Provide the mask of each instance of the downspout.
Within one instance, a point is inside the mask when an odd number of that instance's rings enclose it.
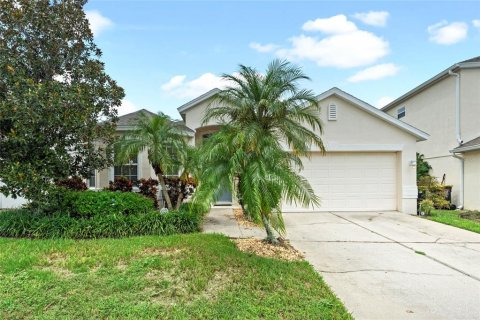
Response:
[[[455,109],[455,113],[456,121],[455,125],[456,129],[456,139],[458,144],[460,145],[464,142],[461,137],[460,118],[461,114],[460,105],[460,73],[455,73],[451,70],[448,71],[449,75],[456,77],[456,86]],[[464,205],[464,158],[454,153],[453,152],[453,157],[461,161],[460,184],[460,190],[459,194],[460,202],[457,209],[463,209]]]
[[[461,138],[460,117],[461,113],[460,112],[460,74],[456,73],[455,73],[451,70],[449,70],[449,75],[457,77],[456,78],[456,95],[455,102],[456,122],[456,139],[459,145],[460,145],[464,142]]]
[[[454,153],[453,152],[453,157],[460,160],[461,162],[460,184],[460,192],[459,196],[460,202],[457,208],[461,210],[462,209],[464,208],[464,158]]]

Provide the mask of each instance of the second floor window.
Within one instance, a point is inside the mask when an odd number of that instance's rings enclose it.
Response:
[[[401,118],[405,117],[406,113],[406,108],[404,107],[402,107],[398,109],[397,112],[397,119],[401,119]]]
[[[136,156],[132,158],[131,158],[127,164],[114,166],[114,178],[120,177],[124,177],[132,181],[133,184],[136,184],[138,180],[138,157]]]

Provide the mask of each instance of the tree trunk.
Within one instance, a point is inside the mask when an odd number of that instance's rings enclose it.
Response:
[[[167,204],[167,208],[170,210],[172,210],[172,204],[169,196],[168,193],[163,175],[161,174],[157,174],[158,179],[162,189],[162,193],[165,200]]]
[[[184,197],[183,192],[180,192],[178,198],[177,197],[177,202],[175,208],[175,210],[178,210],[182,202]]]
[[[261,214],[262,218],[262,221],[267,233],[267,237],[265,240],[270,243],[273,244],[278,244],[278,241],[275,236],[272,228],[270,222],[266,216],[267,215]]]

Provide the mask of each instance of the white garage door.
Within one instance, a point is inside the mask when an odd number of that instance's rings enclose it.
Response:
[[[300,174],[308,179],[316,194],[320,197],[321,203],[320,207],[306,209],[296,205],[284,203],[283,207],[284,211],[345,211],[392,210],[397,210],[396,165],[396,153],[373,153],[339,152],[338,153],[314,154],[310,160],[304,160],[304,169]]]

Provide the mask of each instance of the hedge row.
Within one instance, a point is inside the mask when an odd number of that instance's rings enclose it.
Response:
[[[177,233],[187,233],[200,231],[202,220],[207,208],[190,205],[184,205],[177,211],[162,213],[153,208],[153,201],[133,193],[99,192],[87,192],[72,192],[65,196],[64,203],[64,210],[49,215],[26,209],[9,210],[0,212],[0,237],[30,238],[62,238],[81,239],[104,238],[117,238],[144,235],[169,235]]]

